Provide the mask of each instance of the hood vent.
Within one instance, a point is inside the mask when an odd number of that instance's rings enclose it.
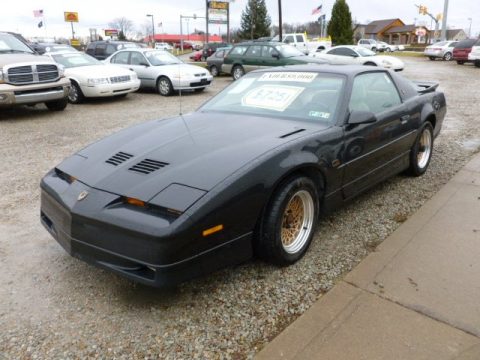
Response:
[[[302,132],[306,130],[304,129],[300,129],[296,130],[292,132],[290,132],[279,137],[282,139],[286,138],[288,137]]]
[[[145,159],[130,168],[129,169],[129,170],[144,174],[149,174],[166,166],[170,164],[168,163],[149,159]]]
[[[133,155],[123,152],[118,152],[118,153],[114,155],[105,162],[107,163],[116,166],[117,166],[133,157]]]

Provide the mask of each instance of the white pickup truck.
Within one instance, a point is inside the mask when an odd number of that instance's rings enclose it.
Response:
[[[309,41],[304,33],[291,33],[287,34],[284,34],[282,38],[282,42],[293,46],[307,55],[311,53],[328,49],[332,46],[331,41]],[[279,37],[278,35],[271,40],[275,41],[279,41]]]

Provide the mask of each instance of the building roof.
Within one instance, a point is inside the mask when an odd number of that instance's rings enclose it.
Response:
[[[398,19],[392,19],[378,20],[370,22],[366,27],[365,33],[368,34],[377,34],[394,22],[398,20],[399,21],[403,24],[401,20],[397,18]]]
[[[187,42],[205,42],[205,35],[191,34],[189,35],[185,34],[181,36],[178,34],[155,34],[155,40],[162,42],[178,42],[182,39]],[[208,42],[222,42],[222,37],[217,35],[209,34]],[[151,39],[151,35],[146,38],[147,40]]]
[[[394,27],[385,32],[386,34],[397,33],[414,33],[418,27],[423,28],[424,28],[428,31],[430,30],[424,26],[416,26],[413,24],[409,25],[407,25],[396,27]]]

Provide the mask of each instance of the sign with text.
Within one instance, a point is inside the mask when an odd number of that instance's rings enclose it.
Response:
[[[227,24],[228,22],[228,11],[223,9],[216,9],[210,8],[208,11],[209,23],[212,24]]]
[[[106,29],[104,30],[105,36],[118,36],[119,31],[116,29]]]
[[[64,16],[65,22],[79,22],[78,12],[64,12]]]
[[[212,9],[228,10],[229,8],[229,4],[228,2],[214,1],[210,1],[209,4],[209,8]]]

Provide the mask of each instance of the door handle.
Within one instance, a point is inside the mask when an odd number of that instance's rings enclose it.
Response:
[[[401,117],[401,124],[406,124],[410,119],[411,118],[410,115],[405,115]]]

